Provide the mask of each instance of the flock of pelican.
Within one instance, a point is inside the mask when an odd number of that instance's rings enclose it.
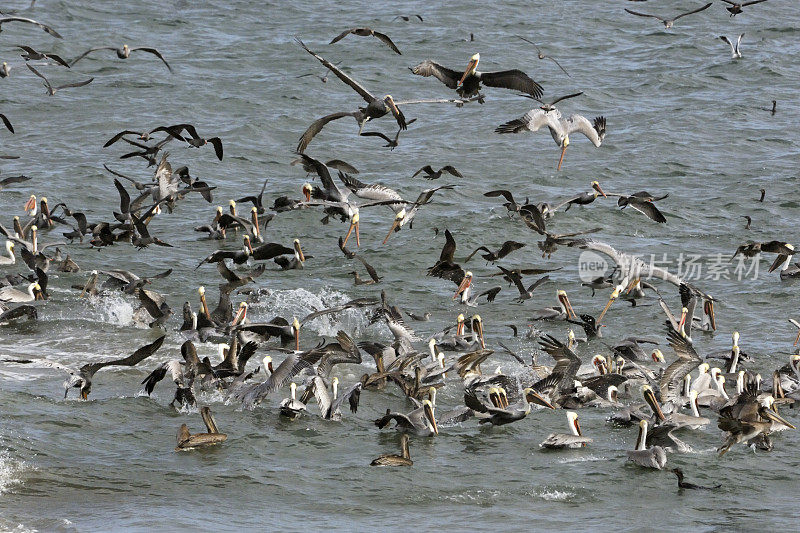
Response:
[[[746,367],[752,361],[739,347],[739,333],[733,332],[731,349],[721,354],[699,354],[693,339],[717,331],[714,297],[690,281],[589,236],[602,229],[555,235],[548,228],[572,208],[616,198],[619,209],[629,207],[658,224],[669,220],[656,204],[668,194],[608,192],[595,180],[588,189],[552,202],[519,201],[506,189],[487,191],[485,197],[502,198],[510,220],[530,229],[544,258],[565,247],[605,254],[616,265],[613,273],[585,283],[593,292],[611,290],[605,307],[576,313],[564,287],[555,290],[555,306],[527,309],[531,327],[527,337],[554,361],[552,365],[526,361],[498,341],[497,346],[518,363],[513,373],[485,371],[496,351],[485,337],[484,318],[468,309],[488,306],[501,297],[502,285],[474,294],[476,275],[464,266],[478,251],[492,273],[517,289],[514,300],[523,304],[537,297],[554,269],[515,267],[497,264],[530,244],[508,240],[499,247],[481,245],[458,264],[456,234],[445,228],[443,250],[426,275],[454,283],[458,316],[443,330],[420,336],[406,323],[406,318],[425,324],[432,314],[401,310],[384,291],[301,317],[277,317],[269,321],[252,321],[247,311],[259,298],[258,279],[267,272],[313,268],[314,257],[305,253],[299,239],[267,242],[268,224],[288,211],[323,214],[322,224],[338,220],[348,225],[333,253],[363,266],[367,279],[348,266],[356,285],[379,285],[382,279],[361,248],[361,210],[373,208],[388,213],[385,245],[394,233],[411,228],[421,210],[432,209],[433,197],[453,190],[451,183],[424,189],[412,201],[386,185],[362,181],[356,168],[341,160],[320,161],[305,152],[330,121],[349,116],[357,120],[359,136],[372,121],[391,114],[399,128],[393,140],[380,133],[393,149],[411,122],[400,108],[414,104],[438,103],[461,106],[487,102],[486,87],[515,91],[542,104],[496,128],[498,134],[534,132],[546,127],[561,151],[557,167],[560,171],[571,134],[582,133],[599,149],[606,137],[606,117],[563,116],[555,104],[582,94],[577,92],[545,103],[542,86],[520,69],[479,72],[480,54],[471,55],[464,69],[451,69],[427,58],[409,70],[416,76],[433,77],[457,94],[435,100],[396,100],[389,94],[370,92],[356,79],[297,39],[300,47],[329,72],[359,95],[365,104],[317,118],[300,137],[293,163],[319,178],[319,186],[304,182],[298,198],[265,199],[267,184],[213,210],[208,223],[194,229],[204,238],[234,244],[197,258],[196,269],[215,267],[220,276],[217,305],[212,311],[204,285],[197,288],[196,312],[188,298],[177,321],[165,297],[153,289],[173,271],[144,275],[122,270],[92,270],[84,283],[63,287],[52,298],[93,298],[116,291],[139,301],[135,324],[164,332],[125,357],[70,364],[39,358],[4,357],[2,363],[55,369],[65,374],[64,397],[75,388],[81,400],[88,400],[97,373],[105,367],[145,365],[171,335],[181,339],[180,355],[152,366],[140,385],[149,396],[168,375],[175,409],[196,411],[198,391],[219,391],[246,412],[285,394],[276,411],[289,420],[315,415],[334,422],[357,412],[363,391],[371,391],[370,402],[381,403],[381,390],[395,390],[408,398],[408,412],[386,411],[373,426],[398,430],[401,455],[381,455],[371,465],[412,466],[408,437],[433,438],[456,424],[498,426],[530,420],[541,410],[565,409],[568,432],[553,432],[541,444],[542,449],[584,450],[603,428],[580,426],[580,409],[608,410],[608,424],[638,427],[625,453],[629,462],[648,469],[665,469],[671,455],[692,450],[680,437],[715,424],[723,432],[718,450],[721,456],[740,443],[761,450],[773,449],[772,434],[796,427],[778,411],[800,400],[800,355],[794,354],[767,379]],[[121,142],[135,150],[121,157],[142,159],[156,168],[144,182],[106,167],[120,203],[102,219],[32,194],[21,213],[0,229],[5,238],[5,255],[0,256],[0,323],[12,328],[20,321],[38,319],[38,308],[49,299],[49,276],[60,282],[82,269],[63,250],[79,245],[102,249],[118,246],[171,247],[169,235],[155,236],[148,225],[157,216],[172,216],[176,203],[199,197],[212,205],[214,186],[193,177],[186,166],[173,167],[163,147],[175,140],[195,149],[211,144],[218,159],[223,159],[223,140],[201,135],[191,123],[123,130],[109,139],[106,148]],[[614,344],[603,343],[603,321],[618,299],[635,303],[652,297],[664,311],[665,354],[659,347],[663,339],[632,336]],[[350,309],[360,310],[371,322],[385,325],[392,338],[360,341],[342,329],[334,339],[305,339],[303,325],[320,316]],[[733,255],[776,254],[770,273],[778,269],[781,280],[800,276],[791,242],[743,243]],[[176,451],[221,444],[237,436],[220,433],[208,405],[199,409],[208,432],[191,434],[186,423],[178,429]],[[20,46],[26,62],[34,59],[69,67],[99,51],[112,50],[122,60],[137,51],[153,54],[172,72],[165,58],[154,47],[94,47],[68,62],[56,55]],[[388,35],[363,26],[341,31],[331,42],[339,50],[352,42],[348,35],[377,38],[397,55],[402,52]],[[414,173],[430,180],[464,177],[454,166],[424,166]],[[680,18],[707,10],[712,3],[670,18],[625,9],[634,16],[658,18],[668,29]],[[539,331],[555,321],[583,331],[585,338]],[[21,17],[5,17],[0,23],[27,23],[61,39],[52,27]],[[459,401],[447,407],[437,403],[437,390],[456,390]],[[90,80],[54,87],[34,66],[28,66],[50,91],[89,84]],[[353,383],[341,383],[344,366],[364,373]],[[706,489],[684,481],[682,469],[673,469],[683,489]],[[216,346],[218,360],[197,353],[204,345]],[[678,293],[680,309],[669,309],[667,290]],[[62,230],[64,240],[42,243],[42,236]],[[4,178],[2,187],[19,186],[27,177]],[[751,3],[730,4],[731,17]],[[9,117],[1,115],[8,132],[15,133]],[[738,58],[741,34],[735,45],[726,39]],[[544,275],[528,285],[525,277]]]

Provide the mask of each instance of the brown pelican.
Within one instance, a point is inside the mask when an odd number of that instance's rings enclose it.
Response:
[[[413,227],[412,222],[416,215],[420,207],[429,203],[431,198],[436,191],[443,190],[449,190],[454,188],[454,186],[447,185],[434,188],[423,190],[414,202],[404,201],[394,203],[404,203],[405,205],[400,211],[396,213],[393,223],[386,237],[382,243],[385,244],[393,232],[397,232],[407,225]]]
[[[274,262],[280,266],[282,270],[303,269],[306,257],[303,252],[298,239],[294,239],[293,244],[294,252],[291,258],[284,257],[281,255],[274,258]]]
[[[400,51],[387,34],[379,32],[367,27],[358,27],[356,28],[351,28],[344,31],[333,39],[329,44],[334,44],[350,34],[367,37],[371,36],[375,37],[385,44],[399,55],[402,55]]]
[[[141,51],[149,53],[155,56],[163,62],[171,73],[172,69],[163,56],[157,49],[148,47],[138,47],[130,48],[127,44],[123,44],[122,48],[110,47],[99,47],[90,49],[71,61],[70,67],[88,55],[96,51],[109,50],[114,51],[119,59],[125,59],[129,58],[131,53],[135,51]]]
[[[572,394],[575,390],[575,378],[581,364],[579,357],[569,348],[557,339],[549,335],[544,335],[539,341],[542,349],[557,361],[549,375],[534,383],[531,388],[550,397],[552,403],[560,403],[560,400]]]
[[[407,433],[402,433],[400,442],[401,450],[401,455],[391,454],[384,454],[371,461],[370,466],[412,466],[413,462],[410,457],[408,442],[410,441]]]
[[[32,24],[40,27],[44,31],[49,34],[57,38],[61,39],[63,37],[51,27],[42,23],[36,21],[28,18],[18,17],[4,17],[0,19],[0,31],[2,31],[2,24],[10,22],[22,22]]]
[[[434,407],[430,400],[426,399],[422,401],[422,406],[406,414],[393,412],[387,409],[386,414],[375,421],[375,425],[381,429],[385,428],[393,419],[396,423],[396,430],[404,432],[412,432],[419,436],[433,436],[438,434],[438,426],[434,414]]]
[[[561,207],[566,206],[565,212],[569,210],[574,205],[587,205],[594,202],[599,196],[607,197],[607,194],[603,190],[598,181],[592,181],[591,185],[592,191],[580,193],[565,200],[548,210],[552,213],[558,211]]]
[[[321,350],[313,349],[305,352],[295,352],[287,356],[284,360],[265,381],[241,389],[235,392],[234,399],[241,402],[244,408],[251,409],[276,390],[282,387],[301,371],[316,364],[325,353]],[[294,331],[299,331],[293,327]]]
[[[641,17],[645,17],[654,18],[659,20],[663,23],[666,28],[672,28],[675,22],[679,19],[688,15],[703,11],[711,6],[713,2],[708,2],[705,6],[688,12],[682,13],[678,15],[671,19],[656,15],[647,14],[631,10],[626,8],[625,11],[631,14],[636,15]],[[756,0],[759,1],[764,1],[762,0]]]
[[[524,419],[531,412],[531,402],[554,410],[556,408],[540,394],[531,388],[523,389],[521,401],[514,405],[507,405],[507,392],[501,387],[492,387],[489,391],[490,401],[493,395],[498,395],[502,400],[496,405],[488,405],[478,398],[474,387],[466,387],[464,395],[464,401],[466,406],[474,411],[481,424],[488,423],[494,426],[504,425]]]
[[[347,116],[351,116],[355,118],[359,126],[359,135],[367,121],[379,118],[391,112],[401,129],[406,129],[406,119],[390,94],[382,98],[378,98],[368,91],[354,79],[348,76],[340,69],[312,51],[300,40],[295,40],[310,54],[318,60],[342,81],[353,89],[367,102],[367,106],[354,112],[340,112],[325,116],[311,124],[301,137],[297,149],[297,153],[302,153],[316,134],[329,122]]]
[[[71,66],[66,61],[56,54],[40,52],[28,46],[20,45],[15,46],[25,52],[20,56],[27,61],[34,60],[40,60],[51,59],[57,63],[69,68]]]
[[[72,88],[79,87],[87,85],[93,81],[93,77],[83,81],[70,83],[58,86],[52,86],[48,79],[31,65],[26,63],[27,68],[33,72],[37,76],[42,79],[49,95],[54,96],[57,91],[67,88]]]
[[[465,263],[469,261],[478,251],[483,251],[487,253],[480,255],[488,262],[493,263],[515,251],[525,246],[525,243],[513,241],[505,241],[497,251],[492,251],[485,246],[481,246],[477,248],[465,259]]]
[[[585,447],[588,443],[592,442],[592,438],[584,437],[582,434],[578,419],[577,413],[568,410],[566,414],[571,434],[556,433],[550,434],[545,441],[540,444],[540,447],[551,449],[572,449]]]
[[[794,252],[794,246],[786,242],[785,247],[791,251],[791,254],[779,254],[769,269],[770,273],[780,268],[779,275],[781,280],[792,279],[800,277],[800,263],[791,264]]]
[[[731,49],[732,59],[742,58],[742,55],[740,49],[741,40],[745,34],[741,33],[738,38],[735,44],[730,41],[727,37],[723,35],[719,36],[721,40],[729,45]]]
[[[15,245],[13,241],[7,240],[5,244],[6,251],[8,255],[7,257],[3,256],[0,256],[0,265],[5,266],[14,265],[16,262],[16,258],[14,252]]]
[[[327,420],[340,421],[342,418],[341,407],[344,402],[348,402],[352,413],[357,411],[362,385],[361,381],[356,383],[347,390],[340,394],[338,389],[339,381],[338,377],[334,377],[331,382],[331,394],[328,393],[327,387],[323,378],[318,375],[313,378],[313,392],[318,404],[321,417]]]
[[[0,287],[0,302],[11,303],[26,303],[35,301],[42,297],[42,293],[40,285],[36,282],[32,282],[28,286],[26,291],[22,291],[14,287],[10,286]]]
[[[568,297],[564,290],[558,290],[557,293],[558,307],[550,307],[541,309],[534,311],[531,320],[559,320],[576,319],[577,317],[572,307]]]
[[[540,108],[535,108],[519,118],[500,125],[495,129],[496,133],[504,134],[509,133],[518,133],[528,131],[534,132],[547,125],[553,139],[561,149],[561,155],[556,170],[560,170],[566,149],[570,143],[569,135],[576,132],[584,134],[597,148],[601,145],[606,132],[606,119],[602,116],[596,117],[592,123],[582,115],[574,114],[565,119],[557,109],[546,111]]]
[[[282,400],[280,404],[280,415],[293,420],[295,419],[307,410],[305,403],[297,399],[296,394],[297,384],[293,382],[290,385],[290,396]]]
[[[729,0],[722,0],[727,3],[732,7],[726,7],[726,10],[730,13],[730,17],[734,17],[734,16],[743,12],[742,7],[760,3],[767,0],[753,0],[746,2],[736,2]]]
[[[722,430],[727,432],[726,439],[722,446],[718,449],[720,456],[724,455],[734,444],[745,441],[749,441],[763,434],[768,434],[772,427],[772,423],[776,422],[793,429],[796,427],[784,419],[768,405],[766,401],[759,400],[757,386],[754,382],[749,384],[743,393],[738,396],[736,402],[721,409],[718,421],[718,427]]]
[[[660,446],[654,446],[646,449],[646,443],[648,423],[645,419],[639,422],[640,429],[635,450],[626,452],[628,461],[643,467],[661,470],[666,465],[667,459],[664,449]]]
[[[504,71],[482,73],[477,70],[481,55],[477,53],[471,57],[466,69],[461,75],[458,71],[450,69],[430,60],[426,60],[411,69],[412,73],[425,77],[434,76],[449,88],[455,89],[461,98],[468,98],[479,94],[481,83],[487,86],[504,88],[519,91],[537,97],[542,97],[542,87],[525,73],[517,69]]]
[[[64,383],[65,399],[70,388],[79,388],[81,399],[86,400],[92,388],[93,377],[96,372],[107,366],[134,366],[156,352],[164,342],[165,334],[151,343],[140,348],[125,358],[86,364],[77,369],[46,359],[6,359],[2,361],[20,364],[29,364],[40,367],[53,368],[67,372],[70,376]]]
[[[187,424],[182,424],[178,431],[177,438],[177,445],[174,451],[183,451],[191,449],[219,444],[227,439],[227,435],[219,432],[209,407],[205,406],[199,411],[207,429],[207,433],[190,434]]]

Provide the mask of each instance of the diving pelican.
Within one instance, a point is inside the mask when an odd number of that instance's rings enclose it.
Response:
[[[592,123],[582,115],[574,114],[565,119],[557,109],[546,111],[540,108],[535,108],[519,118],[500,125],[494,131],[499,134],[514,133],[529,131],[534,132],[539,130],[542,126],[547,126],[553,139],[561,149],[561,155],[556,169],[560,171],[566,149],[570,143],[569,135],[576,132],[581,133],[587,137],[596,147],[600,147],[604,139],[606,131],[606,119],[602,116],[596,117]]]

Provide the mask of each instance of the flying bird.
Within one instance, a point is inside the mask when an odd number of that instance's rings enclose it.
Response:
[[[535,132],[544,126],[548,127],[554,140],[562,149],[557,169],[560,170],[566,149],[570,143],[569,134],[577,132],[584,134],[597,148],[601,145],[606,132],[606,119],[602,116],[596,117],[592,123],[582,115],[574,114],[565,119],[556,108],[549,111],[538,108],[531,110],[521,117],[498,126],[495,130],[496,133],[504,134],[509,133],[519,133],[527,131]]]
[[[133,51],[140,51],[149,53],[161,60],[171,73],[173,72],[171,67],[161,53],[157,49],[148,47],[138,47],[130,48],[127,44],[123,44],[122,48],[110,47],[98,47],[90,49],[71,61],[70,66],[73,65],[88,55],[94,52],[104,50],[109,50],[114,51],[119,59],[128,59]]]
[[[329,44],[333,44],[341,40],[350,34],[367,37],[371,36],[375,37],[392,49],[397,54],[401,55],[400,51],[387,34],[379,32],[367,27],[358,27],[356,28],[352,28],[344,31],[333,39]]]
[[[2,31],[2,24],[10,22],[22,22],[26,23],[33,24],[40,27],[44,31],[49,34],[57,38],[61,39],[63,37],[51,27],[47,25],[38,22],[32,19],[20,17],[7,17],[3,18],[0,18],[0,31]]]
[[[411,69],[414,74],[425,77],[434,76],[448,87],[455,90],[463,98],[468,98],[479,94],[481,83],[487,86],[516,90],[538,98],[542,96],[542,86],[519,69],[493,72],[481,72],[477,70],[480,59],[480,54],[476,52],[471,58],[466,69],[463,74],[443,66],[431,60],[426,60]]]
[[[682,13],[670,19],[656,15],[648,14],[643,13],[631,10],[626,8],[625,11],[631,14],[636,15],[641,17],[645,17],[654,18],[659,20],[663,23],[666,28],[672,28],[675,22],[679,19],[688,15],[700,12],[708,8],[712,5],[712,2],[708,2],[705,6],[688,12]],[[765,1],[763,0],[757,0],[760,1]]]
[[[542,60],[543,59],[549,59],[555,63],[567,76],[571,77],[569,73],[566,70],[557,60],[550,56],[543,54],[540,48],[533,42],[524,37],[517,35],[518,38],[533,45],[537,49],[538,59]]]
[[[725,42],[729,45],[731,49],[732,59],[742,58],[742,55],[740,49],[740,44],[742,39],[745,34],[743,33],[739,35],[735,45],[727,37],[723,35],[719,36],[720,39]]]
[[[423,176],[425,179],[434,180],[440,178],[444,171],[456,177],[463,178],[464,176],[456,169],[451,165],[447,165],[441,168],[437,171],[434,171],[431,165],[426,165],[415,172],[412,176],[412,178],[424,172],[425,175]]]
[[[87,85],[92,82],[94,78],[90,78],[87,80],[56,86],[55,87],[50,84],[49,80],[32,66],[28,64],[25,65],[37,76],[44,80],[44,85],[47,90],[49,95],[52,96],[59,90],[67,88],[79,87]]]
[[[70,69],[70,65],[66,61],[56,54],[39,52],[29,46],[17,45],[17,47],[25,52],[20,56],[27,61],[32,60],[39,60],[50,59]]]
[[[744,2],[740,3],[729,0],[722,0],[726,3],[731,5],[725,8],[731,15],[730,16],[732,17],[743,12],[742,7],[760,3],[767,0],[753,0],[748,2]]]

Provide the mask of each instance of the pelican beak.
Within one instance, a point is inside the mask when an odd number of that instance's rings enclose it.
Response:
[[[476,332],[479,338],[481,345],[482,349],[486,348],[483,330],[482,321],[481,317],[479,315],[475,315],[475,325],[474,327],[477,331]]]
[[[221,206],[217,206],[216,211],[216,213],[214,219],[212,220],[212,224],[217,224],[223,212],[223,210]]]
[[[351,218],[351,221],[349,229],[343,242],[342,246],[346,246],[346,245],[351,234],[355,229],[356,235],[357,247],[360,247],[359,222],[359,212],[355,212]]]
[[[618,297],[621,291],[619,286],[614,289],[611,295],[609,300],[596,321],[598,324],[603,318],[606,313],[612,304]]]
[[[88,392],[82,388],[80,391],[80,396],[82,400],[87,400],[88,398]]]
[[[567,314],[567,318],[571,318],[576,319],[577,317],[572,307],[566,292],[559,290],[558,297],[564,307]]]
[[[400,111],[396,105],[391,95],[386,95],[384,102],[391,110],[394,116],[398,116],[400,115]]]
[[[557,171],[560,171],[566,150],[569,144],[569,142],[568,137],[565,137],[564,141],[562,143],[562,148],[557,168]]]
[[[257,208],[254,206],[251,210],[251,218],[253,225],[253,233],[255,237],[259,237],[259,225]]]
[[[800,341],[800,332],[799,330],[796,338],[793,344],[795,347]]]
[[[305,261],[305,257],[302,251],[299,240],[295,239],[293,244],[296,252],[301,263]]]
[[[525,398],[528,403],[532,403],[551,409],[556,409],[553,405],[539,393],[531,388],[525,390]]]
[[[761,409],[761,414],[766,418],[773,421],[787,426],[792,429],[796,429],[796,427],[792,424],[787,421],[771,408],[765,407]]]
[[[457,318],[457,323],[456,336],[459,336],[463,335],[464,325],[464,321],[465,319],[463,314],[459,314]]]
[[[405,210],[402,210],[397,214],[389,231],[387,235],[382,244],[386,243],[391,235],[399,226],[403,219],[405,215]]]
[[[640,283],[640,278],[637,277],[632,280],[628,285],[625,290],[625,293],[628,294]]]
[[[665,415],[664,415],[652,389],[648,386],[649,387],[644,388],[643,393],[644,398],[652,410],[661,421],[665,420]]]
[[[438,426],[434,415],[432,403],[428,400],[423,400],[423,407],[425,415],[431,424],[433,428],[434,434],[439,435]]]
[[[235,326],[241,323],[245,320],[247,312],[247,304],[243,301],[239,306],[239,307],[233,321],[231,325]]]
[[[468,271],[465,275],[459,286],[452,299],[454,300],[468,288],[471,286],[472,277],[472,273]]]
[[[200,296],[201,305],[203,312],[206,316],[206,317],[210,319],[210,313],[207,304],[205,296],[205,290],[203,286],[199,287],[198,292]]]
[[[480,54],[474,54],[470,60],[464,73],[458,83],[459,86],[463,84],[464,80],[470,75],[474,73],[477,69],[478,63],[480,58]]]
[[[302,189],[302,193],[305,197],[305,201],[308,202],[311,200],[312,188],[310,184],[307,183],[303,185]]]
[[[716,329],[715,313],[714,308],[714,304],[713,300],[706,300],[704,303],[704,311],[707,316],[709,320],[710,327],[715,331]]]
[[[79,297],[79,298],[83,298],[87,292],[92,282],[96,279],[97,275],[93,272],[88,279]]]
[[[294,333],[295,339],[295,350],[299,352],[299,338],[300,324],[296,317],[294,319],[293,317],[292,328]]]
[[[577,416],[573,419],[573,424],[578,435],[578,436],[582,436],[582,432],[580,426]]]
[[[24,209],[27,212],[32,211],[36,206],[36,196],[32,194],[26,203]]]
[[[606,194],[603,190],[598,181],[593,181],[592,184],[592,188],[600,194],[605,198],[607,198]]]
[[[254,249],[253,249],[251,241],[248,235],[245,235],[243,238],[245,246],[251,256],[252,255],[254,254]]]

